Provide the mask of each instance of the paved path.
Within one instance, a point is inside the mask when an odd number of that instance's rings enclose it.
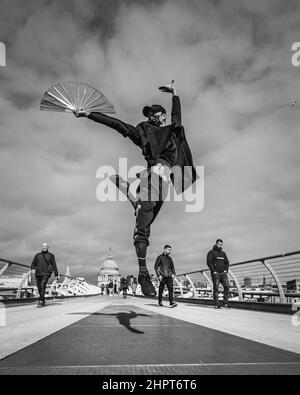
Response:
[[[142,299],[122,299],[114,297],[96,297],[92,298],[55,302],[44,309],[37,309],[33,306],[14,307],[7,309],[7,326],[0,329],[0,374],[177,374],[300,374],[300,329],[292,325],[290,316],[232,309],[216,311],[210,308],[180,303],[176,309],[158,308],[155,301]]]

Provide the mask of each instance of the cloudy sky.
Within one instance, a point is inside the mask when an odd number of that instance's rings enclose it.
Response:
[[[184,203],[169,203],[165,205],[152,229],[149,265],[151,269],[164,243],[172,243],[178,273],[205,267],[206,253],[218,236],[224,238],[226,250],[232,262],[300,249],[299,241],[300,173],[299,137],[300,107],[291,110],[289,103],[300,98],[300,69],[291,65],[291,44],[300,40],[299,1],[180,0],[0,0],[0,40],[7,45],[7,66],[0,69],[0,257],[29,264],[43,241],[49,241],[62,273],[70,264],[72,274],[83,275],[95,282],[105,252],[111,247],[122,274],[137,273],[137,266],[132,241],[134,218],[129,203],[98,202],[96,198],[96,171],[99,166],[108,165],[118,168],[118,158],[127,157],[130,165],[145,165],[141,153],[131,142],[105,127],[85,119],[76,120],[73,115],[38,111],[43,91],[58,81],[75,80],[86,82],[103,92],[115,106],[118,118],[135,125],[143,120],[141,110],[144,105],[160,102],[170,111],[170,97],[159,92],[157,87],[174,79],[182,102],[184,123],[196,165],[205,166],[205,209],[198,213],[186,213]]]

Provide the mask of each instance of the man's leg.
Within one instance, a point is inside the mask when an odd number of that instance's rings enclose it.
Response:
[[[45,304],[45,296],[47,283],[50,277],[48,276],[43,276],[41,277],[40,286],[40,298],[43,304],[44,306]]]
[[[173,286],[173,279],[174,278],[170,277],[168,278],[167,279],[167,285],[169,296],[169,302],[170,306],[173,305],[174,301]]]
[[[136,219],[136,225],[134,233],[134,243],[138,259],[139,271],[139,276],[138,280],[141,286],[143,294],[146,296],[155,296],[156,292],[149,275],[146,262],[147,248],[149,244],[149,240],[152,224],[156,218],[163,204],[163,199],[166,195],[166,186],[161,194],[161,187],[162,181],[160,176],[148,170],[141,173],[141,182],[139,186],[139,201],[137,202]]]
[[[115,176],[111,176],[110,179],[116,186],[127,198],[132,205],[135,210],[136,210],[137,203],[138,199],[130,192],[130,184],[121,177],[118,175],[113,175]]]
[[[39,295],[39,304],[41,301],[41,281],[42,277],[40,276],[36,276],[36,282]]]
[[[221,274],[217,273],[215,274],[214,275],[214,285],[213,289],[214,297],[214,302],[215,306],[218,306],[219,304],[219,289],[220,279],[220,275]]]
[[[230,285],[229,282],[228,277],[226,273],[223,273],[221,276],[221,281],[220,281],[224,289],[223,305],[224,304],[228,304],[229,294]]]
[[[159,292],[158,301],[159,305],[162,305],[162,297],[166,282],[165,283],[165,278],[161,278],[163,279],[160,282],[159,288]]]

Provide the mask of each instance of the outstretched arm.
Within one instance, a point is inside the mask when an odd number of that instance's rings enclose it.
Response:
[[[75,117],[86,117],[94,121],[105,125],[115,130],[124,136],[129,138],[137,145],[141,148],[141,139],[137,129],[133,126],[117,119],[106,115],[99,112],[94,112],[88,113],[84,112],[75,113]]]
[[[166,93],[170,93],[173,95],[172,102],[172,107],[171,120],[172,124],[175,124],[175,127],[181,126],[182,124],[181,109],[181,103],[174,84],[174,80],[173,79],[170,85],[162,86],[158,89],[161,91]]]

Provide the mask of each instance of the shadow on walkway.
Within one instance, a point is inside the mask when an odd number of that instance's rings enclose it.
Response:
[[[151,317],[150,315],[142,314],[138,314],[133,311],[129,311],[131,312],[121,312],[108,314],[100,313],[82,313],[78,312],[74,313],[69,313],[72,315],[84,315],[95,316],[115,316],[118,320],[120,324],[121,325],[131,332],[137,334],[144,334],[144,332],[136,329],[131,326],[130,321],[135,318],[140,317]]]

